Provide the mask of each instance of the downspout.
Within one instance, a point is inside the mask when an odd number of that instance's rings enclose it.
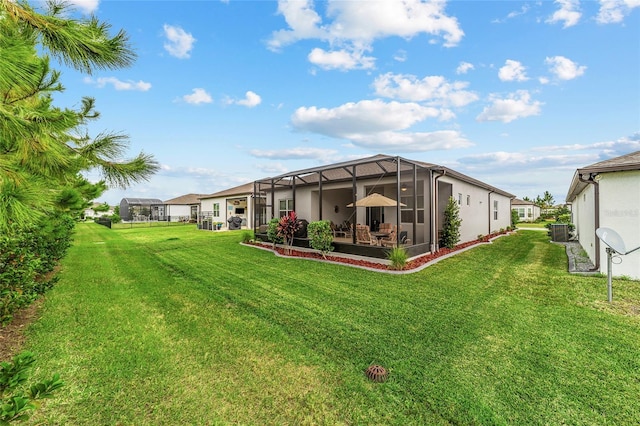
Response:
[[[495,192],[496,191],[491,190],[488,194],[488,230],[487,235],[490,235],[491,233],[492,208],[491,201],[491,194]]]
[[[430,247],[431,252],[439,251],[439,242],[437,238],[438,224],[438,180],[446,174],[446,170],[442,169],[444,170],[434,172],[441,173],[433,179],[432,200],[432,227]],[[434,170],[431,171],[433,174]]]
[[[401,229],[401,205],[400,207],[401,199],[401,182],[400,184],[401,176],[400,158],[399,155],[396,159],[396,219],[396,242],[398,241],[400,229]],[[414,220],[415,223],[415,217]]]
[[[589,179],[583,179],[582,174],[578,174],[579,181],[588,184],[594,185],[594,225],[595,225],[594,229],[598,229],[600,226],[600,213],[599,190],[599,183],[594,179],[598,174],[593,173],[589,175]],[[588,271],[599,271],[600,267],[600,240],[597,236],[595,239],[595,263],[594,268],[592,268]]]

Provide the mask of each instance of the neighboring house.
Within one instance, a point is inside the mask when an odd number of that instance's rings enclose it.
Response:
[[[200,206],[200,197],[204,196],[204,194],[187,194],[164,202],[165,209],[164,210],[167,222],[181,222],[196,221],[197,219]]]
[[[92,205],[84,210],[84,218],[93,218],[105,216],[112,216],[114,213],[114,207],[109,205],[109,210],[105,211],[96,211],[93,209],[103,207],[105,203],[93,203]]]
[[[271,217],[281,217],[294,210],[299,218],[308,221],[329,220],[336,224],[367,224],[373,231],[381,223],[390,223],[397,226],[399,237],[404,231],[411,244],[407,249],[411,255],[430,252],[438,250],[440,233],[442,229],[445,209],[449,197],[453,197],[459,205],[462,222],[460,230],[461,243],[477,239],[478,235],[485,235],[510,227],[512,194],[442,166],[410,160],[398,156],[378,155],[372,157],[297,171],[257,181],[255,202],[256,218],[254,230],[267,223]],[[346,207],[373,193],[380,194],[404,204],[391,207]],[[352,233],[352,244],[342,244],[335,250],[385,258],[387,252],[381,247],[375,253],[374,248],[356,248],[356,233]]]
[[[142,198],[122,198],[120,204],[120,216],[123,221],[133,221],[156,220],[162,221],[166,220],[164,202],[158,199]]]
[[[607,262],[606,245],[597,238],[595,231],[601,227],[612,229],[622,236],[628,251],[640,246],[640,151],[596,163],[576,170],[565,201],[572,205],[573,222],[576,227],[577,238],[598,271],[607,273]],[[615,276],[628,276],[640,281],[640,250],[625,256],[621,256],[621,262],[612,268]]]
[[[222,223],[222,228],[227,229],[233,228],[236,223],[242,228],[253,228],[254,218],[253,204],[252,202],[254,191],[254,182],[249,183],[207,195],[200,196],[200,211],[198,215],[198,223],[201,229],[213,229],[212,223]]]
[[[539,218],[541,213],[541,210],[539,206],[530,201],[527,201],[515,198],[511,202],[511,206],[512,210],[516,210],[518,213],[518,217],[520,222],[532,222]]]

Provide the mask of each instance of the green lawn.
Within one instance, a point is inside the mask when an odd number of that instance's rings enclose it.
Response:
[[[520,222],[517,224],[517,228],[528,228],[545,229],[547,224],[552,223],[557,223],[553,220],[549,221],[537,222]]]
[[[60,275],[60,281],[46,297],[42,318],[30,328],[27,348],[37,355],[36,377],[59,372],[67,385],[34,414],[31,424],[115,425],[322,424],[551,424],[631,425],[640,423],[640,282],[614,280],[614,304],[606,303],[606,278],[568,275],[564,247],[549,243],[545,233],[522,231],[449,258],[416,274],[392,275],[306,260],[277,258],[270,252],[240,245],[240,232],[202,232],[192,226],[139,228],[113,230],[93,224],[81,224]],[[368,381],[363,371],[374,362],[390,369],[389,381],[379,384]]]

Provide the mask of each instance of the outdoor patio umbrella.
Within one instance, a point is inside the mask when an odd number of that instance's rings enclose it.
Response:
[[[355,202],[355,207],[377,207],[398,206],[397,201],[377,193],[373,193]],[[349,207],[354,207],[354,203],[351,203],[346,206]],[[407,206],[400,202],[400,206]]]

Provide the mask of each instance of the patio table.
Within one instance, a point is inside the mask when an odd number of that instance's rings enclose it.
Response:
[[[382,245],[381,243],[382,239],[387,237],[391,234],[387,232],[371,232],[370,234],[377,239],[377,244],[378,246]]]

